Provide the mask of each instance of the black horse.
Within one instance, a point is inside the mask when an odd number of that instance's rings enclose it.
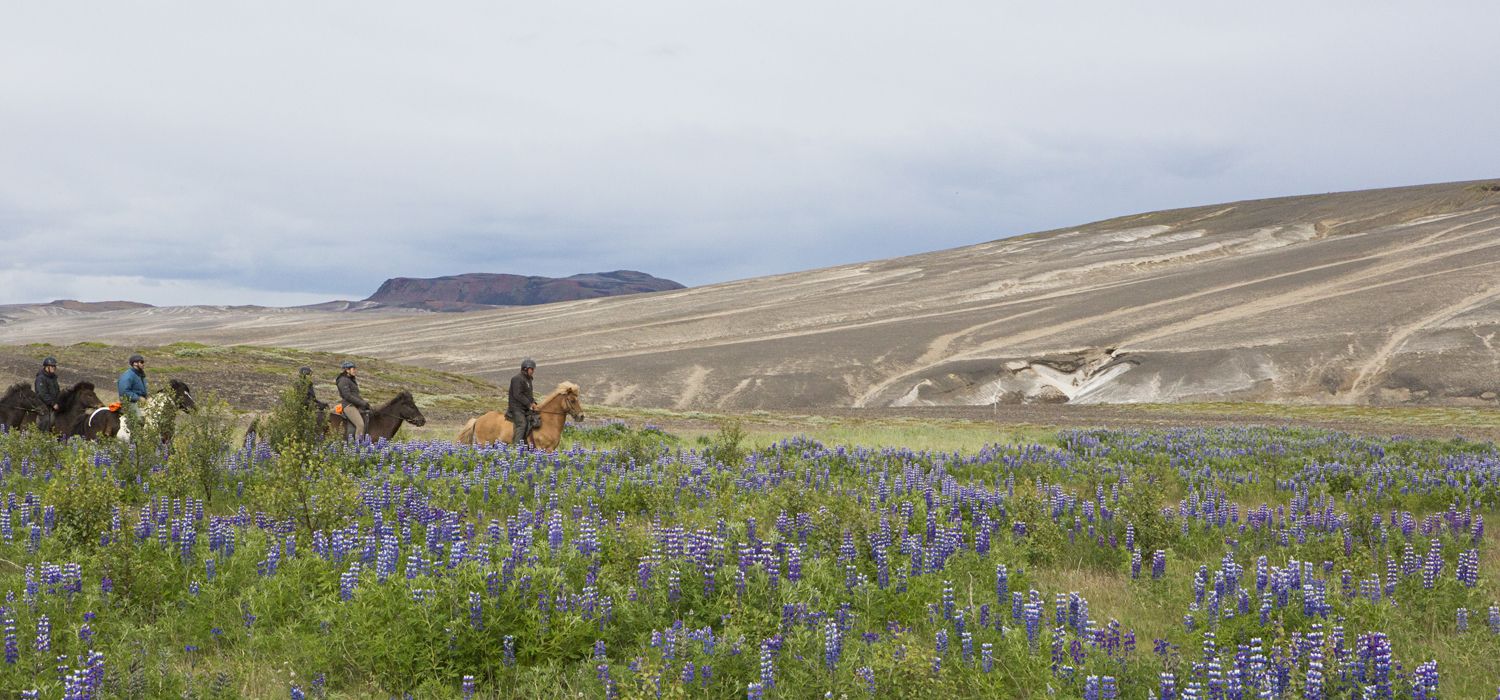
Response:
[[[60,410],[56,412],[53,428],[53,432],[63,438],[82,435],[85,422],[93,411],[104,405],[95,392],[94,384],[82,380],[61,393],[59,399]]]
[[[0,399],[0,425],[12,429],[19,429],[36,423],[45,410],[49,412],[52,408],[44,403],[29,384],[22,382],[11,386]]]

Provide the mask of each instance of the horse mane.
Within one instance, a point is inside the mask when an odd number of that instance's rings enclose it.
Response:
[[[395,405],[403,399],[411,402],[415,405],[414,398],[409,390],[403,390],[376,409],[377,411],[386,409]]]
[[[85,381],[80,381],[60,393],[58,405],[62,406],[64,411],[68,410],[76,399],[79,392],[85,390],[92,391],[95,387],[91,382]]]
[[[579,386],[569,381],[563,381],[550,393],[537,403],[538,406],[545,405],[562,394],[567,393],[579,394],[581,390]]]
[[[15,384],[8,388],[4,394],[0,398],[0,402],[5,402],[17,397],[15,396],[29,387],[24,381]]]

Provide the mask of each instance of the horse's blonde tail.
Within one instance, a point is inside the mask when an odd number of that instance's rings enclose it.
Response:
[[[462,444],[474,444],[474,438],[478,418],[471,418],[464,426],[456,438],[456,442]]]

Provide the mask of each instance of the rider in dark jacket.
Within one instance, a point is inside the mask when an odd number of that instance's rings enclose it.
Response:
[[[513,436],[512,445],[528,444],[531,428],[531,417],[537,409],[533,392],[533,380],[536,364],[531,358],[525,358],[522,363],[520,372],[510,380],[506,415],[513,427]]]
[[[38,417],[38,428],[45,432],[51,430],[55,417],[55,412],[59,410],[60,388],[56,372],[57,363],[55,358],[49,356],[43,360],[42,367],[37,374],[34,383],[34,389],[38,397],[50,408]]]
[[[342,372],[336,380],[336,385],[344,408],[343,415],[354,427],[356,435],[363,435],[366,431],[365,419],[361,413],[370,411],[370,406],[360,395],[356,375],[356,366],[353,362],[347,361],[342,364]]]
[[[306,390],[305,403],[311,408],[317,411],[325,411],[330,405],[317,399],[312,378],[312,368],[303,366],[299,369],[299,381],[306,383]]]

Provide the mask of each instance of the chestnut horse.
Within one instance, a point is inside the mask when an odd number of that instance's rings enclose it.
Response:
[[[22,382],[10,387],[0,399],[0,426],[4,426],[8,429],[19,429],[27,425],[35,424],[44,411],[51,411],[51,407],[45,404],[35,392],[32,385]]]
[[[425,418],[416,405],[414,399],[409,391],[402,391],[382,406],[375,408],[366,416],[366,432],[372,440],[381,439],[392,440],[404,421],[419,427],[425,424]],[[329,413],[326,433],[331,437],[336,437],[344,434],[347,421],[341,414]],[[349,405],[345,410],[358,410]]]
[[[541,418],[541,425],[533,429],[530,435],[531,446],[545,450],[555,450],[559,444],[567,417],[572,416],[576,422],[584,419],[578,384],[564,381],[538,404],[538,412]],[[499,442],[509,444],[513,441],[514,427],[504,413],[492,411],[468,421],[456,438],[456,442],[464,444],[489,444]]]

